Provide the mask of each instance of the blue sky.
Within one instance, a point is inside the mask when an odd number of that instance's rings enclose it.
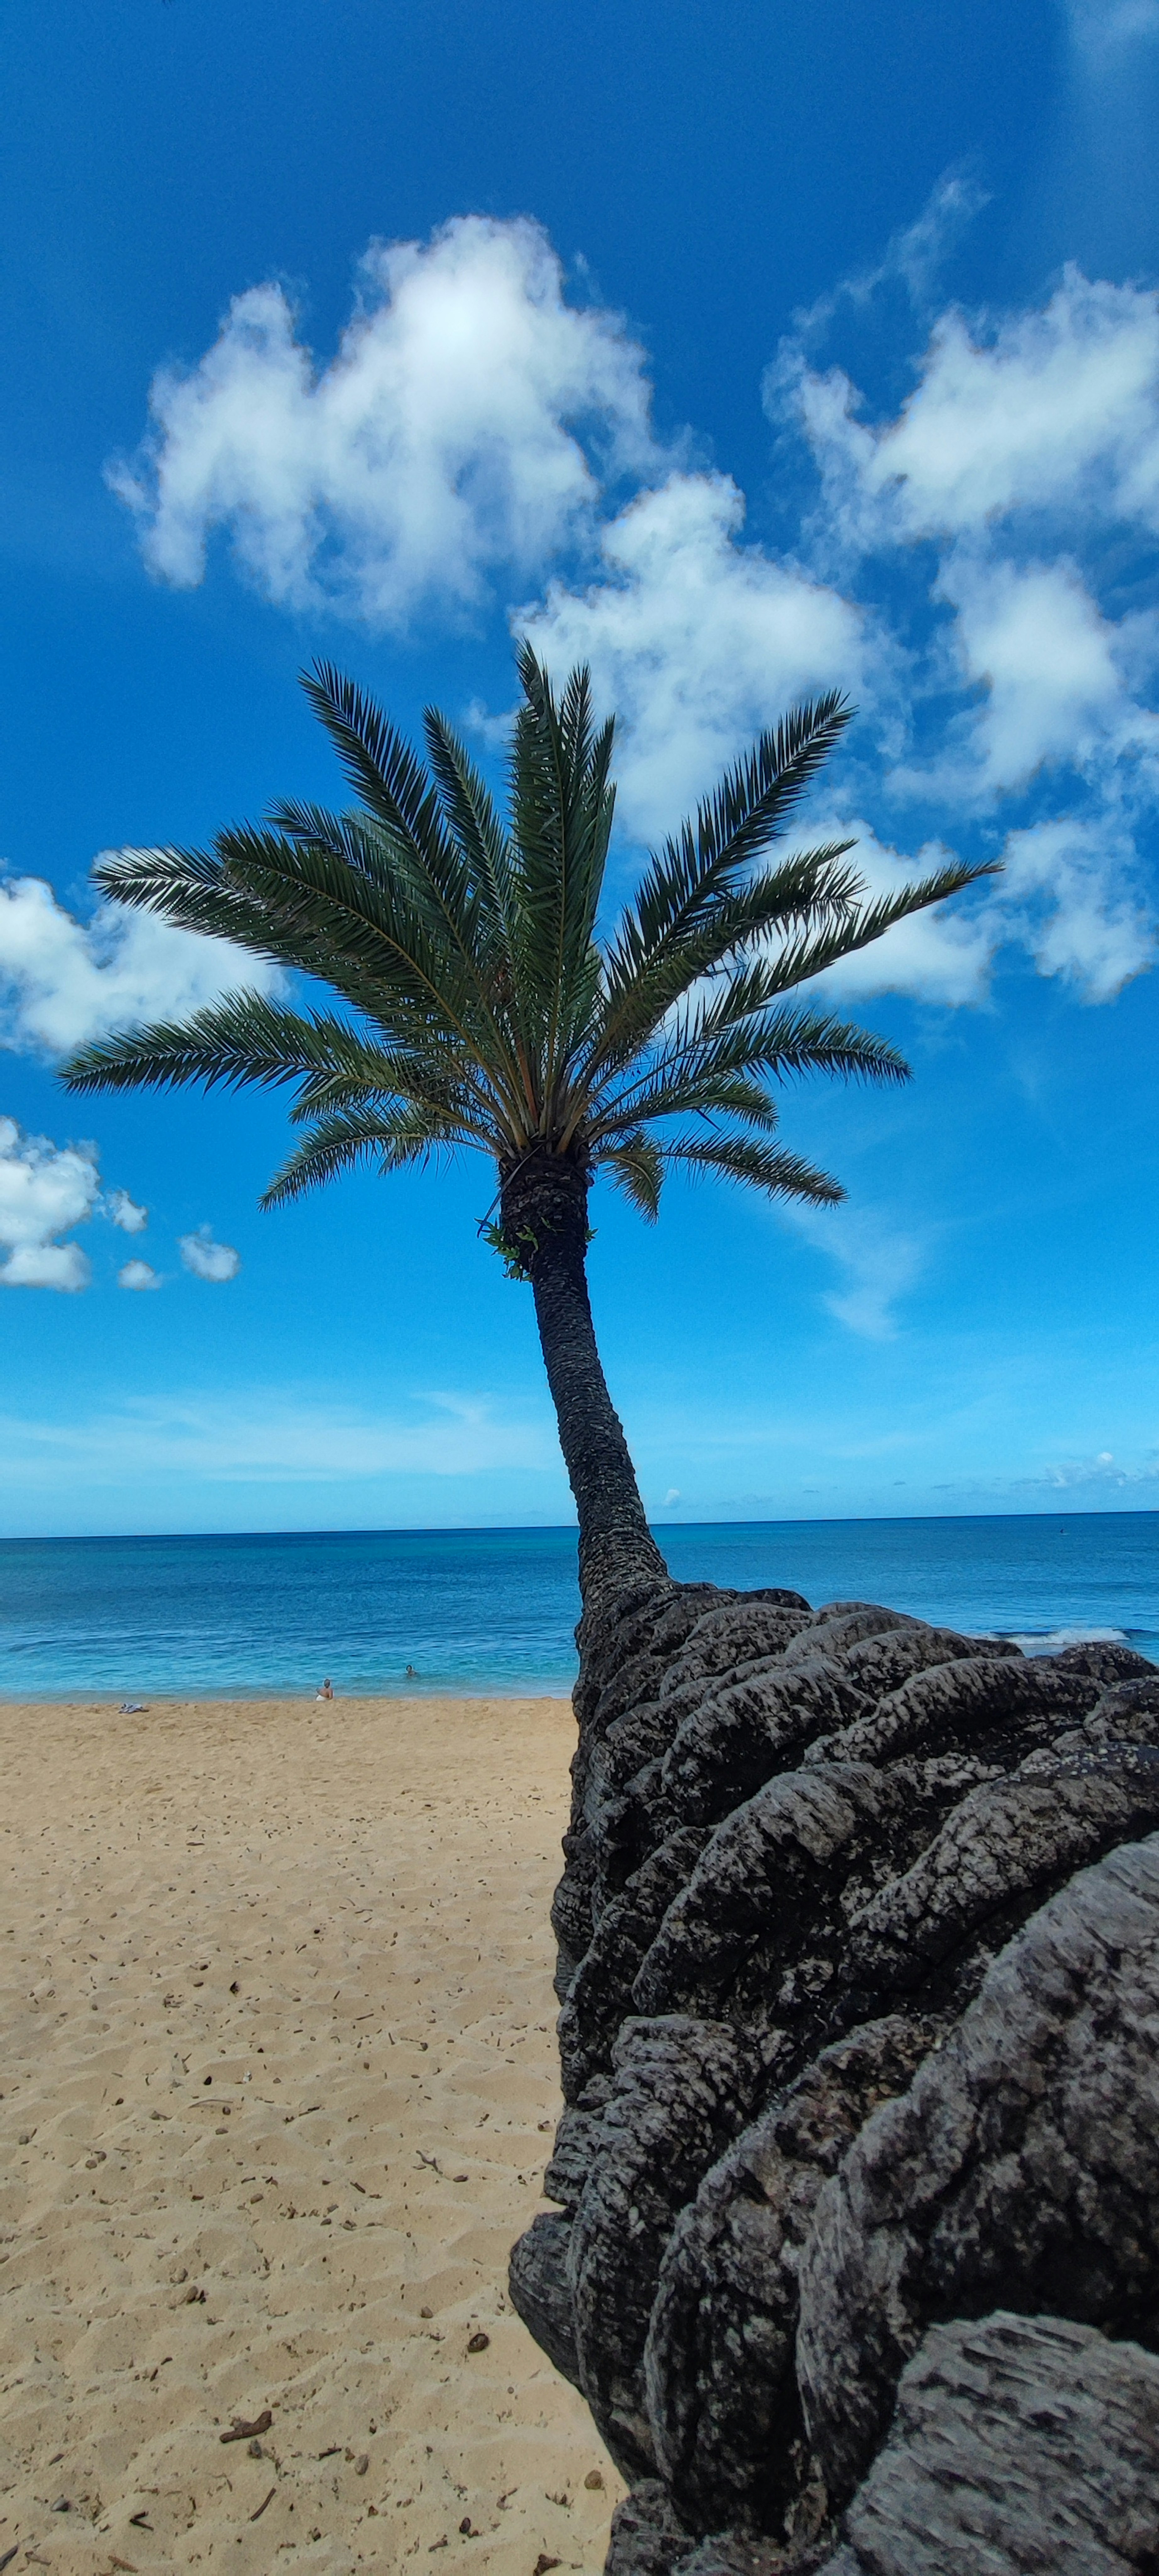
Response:
[[[807,1085],[785,1099],[784,1137],[842,1175],[847,1206],[807,1218],[673,1180],[655,1232],[601,1192],[591,1270],[598,1329],[651,1512],[668,1520],[1138,1507],[1159,1501],[1155,927],[1159,624],[1158,0],[791,7],[784,0],[546,1],[129,0],[114,12],[8,0],[2,537],[5,755],[0,823],[0,1528],[9,1533],[550,1522],[570,1517],[526,1290],[509,1284],[475,1232],[493,1188],[482,1165],[384,1184],[369,1176],[273,1217],[254,1204],[286,1141],[278,1098],[69,1101],[53,1075],[61,1050],[102,1028],[202,999],[238,979],[228,953],[95,906],[87,871],[102,848],[203,838],[282,793],[335,798],[338,784],[294,678],[314,652],[340,660],[410,727],[433,697],[499,762],[517,631],[561,669],[582,654],[621,722],[614,894],[725,761],[799,693],[841,682],[861,715],[807,817],[810,836],[852,825],[872,884],[896,883],[929,847],[1006,859],[1004,877],[862,958],[833,994],[906,1049],[915,1080],[896,1097]]]

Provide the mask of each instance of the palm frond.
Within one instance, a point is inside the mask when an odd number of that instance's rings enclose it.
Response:
[[[639,1214],[649,1222],[655,1222],[658,1215],[664,1164],[663,1149],[639,1129],[604,1147],[600,1155],[601,1165],[609,1169],[612,1179]]]
[[[321,1120],[274,1176],[258,1202],[265,1210],[282,1205],[371,1159],[384,1174],[427,1162],[439,1152],[452,1153],[462,1140],[456,1125],[416,1108],[391,1111],[375,1110],[352,1111]]]
[[[510,946],[510,908],[514,859],[510,840],[480,772],[472,762],[465,746],[438,710],[430,706],[423,715],[430,768],[436,783],[446,823],[466,858],[475,883],[484,893],[494,926],[502,931],[508,951]]]
[[[588,671],[573,669],[559,693],[527,643],[517,654],[521,692],[509,759],[509,819],[505,822],[461,739],[435,708],[424,716],[426,761],[349,678],[322,661],[302,681],[358,801],[340,814],[303,798],[278,801],[264,822],[223,829],[209,850],[125,849],[98,864],[101,892],[330,986],[336,1007],[308,1012],[278,997],[241,990],[189,1017],[116,1032],[77,1052],[63,1071],[72,1090],[290,1083],[300,1140],[263,1201],[276,1205],[369,1158],[386,1172],[462,1147],[485,1149],[503,1170],[543,1149],[603,1170],[651,1220],[667,1168],[677,1165],[823,1205],[843,1196],[837,1182],[776,1143],[779,1086],[805,1073],[899,1083],[909,1072],[897,1050],[871,1032],[792,998],[798,989],[916,913],[963,891],[995,868],[952,863],[891,895],[870,897],[844,838],[782,856],[770,852],[852,713],[838,691],[798,708],[758,741],[656,854],[605,947],[595,935],[614,811],[612,722],[597,723]]]
[[[696,924],[632,967],[624,957],[619,979],[607,981],[601,1005],[601,1025],[592,1052],[593,1071],[625,1063],[654,1036],[676,1004],[701,981],[723,975],[737,958],[761,942],[833,934],[851,915],[863,882],[855,870],[839,864],[855,843],[844,840],[804,851],[740,885],[718,890]]]
[[[516,718],[510,763],[513,839],[518,854],[513,959],[522,1032],[547,1093],[587,1021],[599,986],[600,964],[594,945],[594,930],[613,817],[614,791],[609,782],[613,726],[594,729],[589,676],[585,668],[572,673],[558,706],[547,675],[526,643],[517,654],[523,701]]]
[[[770,1196],[796,1198],[815,1205],[837,1205],[847,1196],[840,1183],[787,1150],[744,1138],[723,1137],[716,1139],[687,1138],[664,1144],[664,1156],[667,1163],[680,1163],[692,1169],[756,1187]]]
[[[949,898],[983,879],[1002,872],[1002,860],[989,860],[977,863],[953,863],[899,890],[896,894],[856,906],[842,922],[786,943],[772,965],[777,990],[785,991],[813,978],[880,939],[886,931],[917,913]]]
[[[299,1014],[255,991],[243,990],[199,1011],[184,1022],[160,1022],[130,1030],[116,1031],[77,1050],[61,1070],[68,1089],[81,1095],[101,1089],[172,1088],[198,1081],[206,1087],[288,1082],[317,1071],[355,1036],[348,1024],[331,1016]]]
[[[836,690],[791,712],[776,729],[763,733],[747,758],[726,771],[714,793],[652,859],[633,904],[626,909],[608,959],[608,984],[613,993],[646,962],[696,926],[712,897],[734,882],[784,828],[790,814],[822,762],[829,756],[854,710]]]

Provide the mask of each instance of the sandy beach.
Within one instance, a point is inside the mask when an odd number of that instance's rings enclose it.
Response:
[[[462,2566],[516,2576],[600,2568],[618,2482],[581,2403],[535,2348],[506,2300],[507,2249],[540,2204],[540,2172],[557,2110],[548,1902],[558,1869],[574,1721],[561,1700],[158,1703],[131,1717],[97,1704],[0,1704],[3,2044],[0,2066],[0,2563],[96,2576],[202,2566],[232,2571]]]

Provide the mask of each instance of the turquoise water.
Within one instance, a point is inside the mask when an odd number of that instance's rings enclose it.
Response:
[[[0,1542],[0,1696],[280,1695],[312,1692],[327,1673],[338,1692],[568,1690],[576,1671],[572,1631],[578,1612],[573,1529],[264,1534]],[[789,1585],[812,1601],[866,1597],[976,1633],[1012,1634],[1031,1650],[1090,1635],[1123,1638],[1159,1664],[1159,1511],[1154,1513],[668,1526],[656,1532],[674,1576],[740,1586]]]

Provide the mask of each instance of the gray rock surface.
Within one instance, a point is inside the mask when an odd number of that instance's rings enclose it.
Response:
[[[902,2376],[893,2425],[846,2517],[844,2546],[825,2562],[824,2576],[1010,2576],[1041,2570],[1053,2576],[1152,2576],[1159,2561],[1159,2362],[1152,2353],[1059,2318],[997,2313],[982,2320],[932,2328]]]
[[[662,2256],[677,2215],[725,2144],[743,2126],[752,2104],[758,2065],[744,2038],[729,2026],[675,2014],[658,2021],[635,2019],[625,2023],[615,2050],[615,2069],[586,2186],[575,2210],[568,2258],[580,2383],[610,2452],[627,2474],[646,2474],[654,2463],[644,2395],[643,2352]]]
[[[608,2567],[618,2576],[844,2576],[934,2575],[917,2551],[937,2515],[905,2500],[944,2457],[972,2576],[1073,2563],[984,2517],[970,2421],[985,2452],[988,2404],[1032,2410],[1036,2370],[1050,2427],[1049,2353],[1097,2347],[1083,2425],[1106,2404],[1113,2453],[1159,2531],[1159,2486],[1126,2421],[1142,2384],[1118,2355],[1159,2344],[1159,2096],[1151,2071],[1159,2029],[1159,1953],[1148,1929],[1159,1867],[1159,1673],[1124,1646],[1094,1643],[1028,1659],[1009,1639],[973,1639],[871,1603],[835,1601],[812,1613],[795,1593],[732,1594],[660,1580],[582,1624],[572,1811],[555,1905],[565,2109],[544,2184],[557,2209],[538,2218],[512,2256],[513,2302],[557,2365],[582,2388],[614,2457],[638,2486],[617,2517]],[[1084,2535],[1102,2513],[1081,2425],[1073,2431],[1074,2494],[1055,2477],[1061,2526]],[[1159,2546],[1105,2523],[1106,2569],[1159,2576]],[[994,2311],[1006,2341],[970,2361],[934,2340]],[[1040,2308],[1055,2320],[1047,2358],[1010,2345]]]
[[[802,2431],[795,2376],[798,2265],[822,2186],[836,2171],[867,2117],[885,2100],[904,2090],[938,2033],[933,2025],[896,2018],[870,2025],[827,2050],[749,2127],[710,2170],[673,2230],[661,2268],[646,2350],[646,2392],[656,2458],[680,2512],[699,2530],[752,2520],[766,2530],[778,2530],[795,2485],[794,2450]]]
[[[810,2239],[801,2259],[796,2371],[807,2430],[830,2499],[844,2500],[865,2471],[886,2430],[900,2373],[929,2324],[1002,2306],[1047,2311],[1151,2344],[1159,2337],[1159,1837],[1115,1851],[1052,1899],[994,1964],[978,1996],[942,2047],[928,2057],[905,2095],[873,2114],[819,2198]]]

